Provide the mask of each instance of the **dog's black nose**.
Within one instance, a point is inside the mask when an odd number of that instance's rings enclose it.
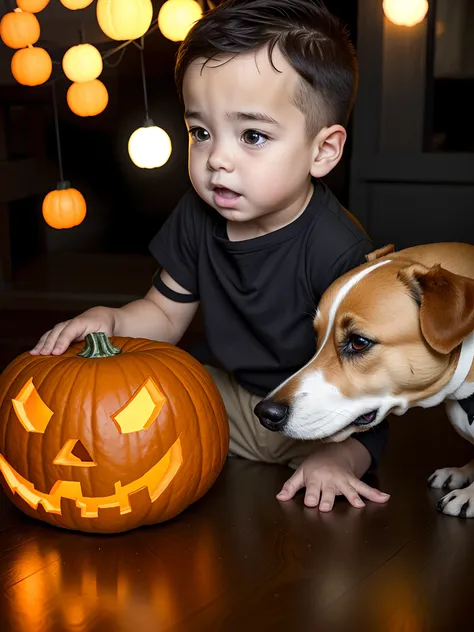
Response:
[[[289,407],[285,404],[273,401],[269,399],[267,400],[264,399],[255,406],[254,411],[260,422],[264,427],[272,431],[278,431],[282,430],[286,423],[288,417]]]

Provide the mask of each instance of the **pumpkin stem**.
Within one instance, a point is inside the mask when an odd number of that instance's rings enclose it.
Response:
[[[85,346],[82,351],[77,354],[79,356],[90,359],[91,358],[101,358],[112,357],[121,353],[120,349],[111,344],[106,334],[102,332],[97,332],[86,335],[85,340]]]
[[[58,182],[57,186],[57,190],[66,190],[70,188],[71,188],[71,186],[70,182],[66,180],[61,180],[63,181]]]

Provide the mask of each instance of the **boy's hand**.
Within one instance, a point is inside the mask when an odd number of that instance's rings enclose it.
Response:
[[[103,332],[109,336],[113,335],[115,323],[114,310],[106,307],[95,307],[70,320],[59,323],[51,330],[45,333],[30,352],[33,355],[60,355],[68,348],[71,342],[75,341],[84,340],[85,336],[90,333]]]
[[[390,496],[364,483],[356,476],[355,471],[361,475],[367,470],[370,459],[366,462],[365,468],[361,462],[364,458],[363,450],[368,454],[367,449],[354,439],[349,439],[341,443],[323,444],[311,455],[306,459],[284,485],[281,491],[277,496],[278,500],[286,501],[292,499],[299,489],[306,487],[304,502],[306,506],[311,507],[319,506],[320,511],[327,512],[332,510],[336,495],[344,495],[353,507],[365,507],[360,495],[374,502],[383,503],[388,501]]]

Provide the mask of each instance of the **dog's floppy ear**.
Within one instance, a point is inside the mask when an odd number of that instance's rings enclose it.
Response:
[[[376,260],[384,256],[394,252],[395,250],[394,244],[388,244],[364,256],[367,262],[371,262]]]
[[[452,273],[438,265],[427,267],[421,264],[414,264],[399,270],[398,277],[410,290],[413,297],[420,306],[420,323],[422,334],[429,345],[435,350],[443,354],[449,353],[459,345],[474,329],[474,280],[469,278]]]

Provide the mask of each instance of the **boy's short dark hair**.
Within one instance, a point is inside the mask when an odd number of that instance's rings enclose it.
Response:
[[[311,140],[322,128],[335,124],[347,125],[357,91],[358,71],[356,54],[347,32],[336,17],[331,14],[319,0],[229,0],[207,13],[192,28],[180,46],[175,69],[175,78],[178,91],[181,98],[184,74],[191,63],[198,58],[205,58],[204,65],[221,53],[234,55],[268,46],[270,62],[276,69],[272,59],[273,50],[277,45],[285,58],[300,76],[301,80],[292,102],[305,115],[307,131]]]

